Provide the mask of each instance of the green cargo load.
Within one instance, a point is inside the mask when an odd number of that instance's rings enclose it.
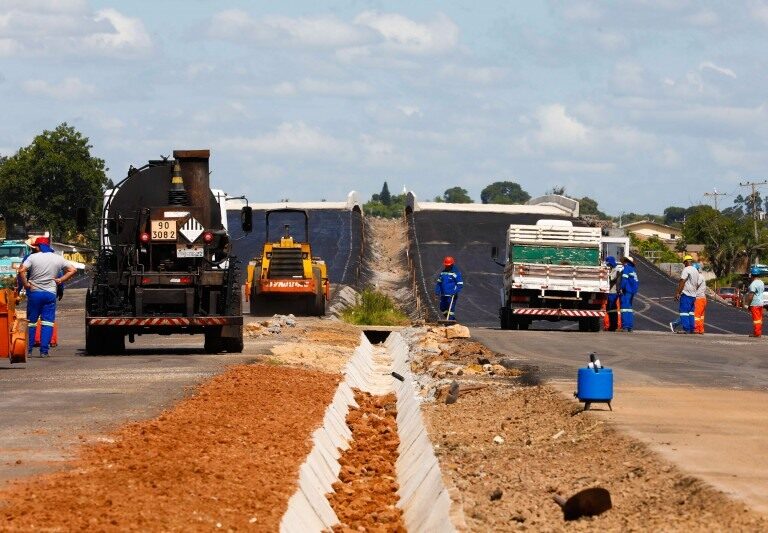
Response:
[[[526,245],[514,244],[510,250],[509,261],[515,263],[555,264],[566,265],[597,266],[600,264],[599,253],[599,248],[593,247],[574,247],[531,245]]]

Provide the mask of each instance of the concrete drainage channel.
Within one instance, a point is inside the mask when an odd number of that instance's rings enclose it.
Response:
[[[370,343],[381,341],[386,333],[371,331],[361,335],[361,341],[345,369],[343,379],[326,411],[322,426],[312,434],[313,448],[299,471],[299,486],[289,501],[288,508],[281,521],[281,532],[298,533],[327,531],[340,524],[338,517],[326,496],[333,491],[332,485],[339,480],[341,454],[349,449],[353,434],[345,423],[351,407],[358,407],[353,389],[376,396],[395,393],[397,431],[399,438],[398,457],[395,468],[398,487],[396,506],[402,510],[402,522],[407,531],[456,531],[449,517],[451,501],[442,479],[440,469],[424,425],[409,366],[409,347],[398,332],[389,333],[383,345]],[[392,377],[393,371],[403,379]]]

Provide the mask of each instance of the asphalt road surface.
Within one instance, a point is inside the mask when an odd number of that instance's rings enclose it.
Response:
[[[203,336],[165,336],[151,335],[137,338],[135,344],[128,344],[126,354],[119,356],[85,356],[84,351],[84,290],[67,293],[57,317],[60,343],[46,360],[39,358],[37,350],[25,365],[9,365],[6,359],[0,359],[0,481],[48,470],[67,458],[66,451],[69,446],[109,431],[127,420],[150,418],[188,394],[188,388],[220,372],[228,365],[262,360],[275,341],[249,341],[243,354],[205,354],[203,348]]]
[[[331,283],[356,286],[358,278],[362,253],[362,217],[359,212],[347,210],[309,210],[309,239],[313,255],[320,257],[326,262]],[[228,211],[228,224],[233,240],[233,252],[242,262],[241,274],[244,280],[246,263],[252,258],[260,256],[265,240],[265,210],[253,210],[253,231],[245,236],[241,230],[240,211]],[[283,233],[285,224],[289,224],[291,235],[298,239],[304,240],[304,217],[299,214],[277,214],[270,217],[270,240],[278,240]]]
[[[464,277],[465,287],[460,296],[456,308],[457,320],[471,326],[499,327],[498,310],[501,304],[502,268],[490,260],[491,247],[497,246],[503,255],[506,231],[510,224],[534,224],[542,215],[525,215],[440,211],[418,211],[408,216],[410,244],[410,250],[416,270],[417,285],[422,301],[427,303],[431,319],[438,319],[434,288],[437,274],[442,268],[443,256],[452,255]],[[674,299],[675,281],[646,261],[638,257],[637,266],[640,289],[634,305],[635,313],[635,329],[639,331],[669,331],[669,323],[678,318],[677,303]],[[705,330],[710,333],[735,334],[750,334],[751,320],[746,312],[718,302],[710,301],[706,313]],[[555,322],[537,321],[533,323],[534,329],[577,330],[577,323],[568,321]]]
[[[635,332],[631,333],[613,332],[592,333],[537,331],[506,331],[472,327],[472,337],[493,350],[527,362],[538,367],[539,375],[546,380],[575,380],[577,369],[587,365],[590,352],[595,352],[604,366],[613,368],[617,383],[631,383],[635,385],[680,384],[728,389],[768,390],[768,339],[755,339],[740,335],[676,335],[671,333]]]

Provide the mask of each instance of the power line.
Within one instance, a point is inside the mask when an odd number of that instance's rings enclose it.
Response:
[[[758,212],[756,202],[757,204],[757,187],[765,185],[768,185],[768,180],[764,180],[759,182],[749,182],[739,183],[739,186],[744,187],[751,187],[752,192],[750,197],[752,204],[752,210],[753,222],[755,245],[757,245],[758,239],[758,232],[757,228]],[[756,256],[756,263],[760,262],[759,261],[759,256]]]
[[[726,196],[729,194],[725,193],[718,193],[716,189],[713,189],[713,192],[705,192],[703,195],[706,197],[713,197],[715,210],[718,210],[718,197],[721,196]]]

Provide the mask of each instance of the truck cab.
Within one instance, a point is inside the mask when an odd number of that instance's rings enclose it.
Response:
[[[31,248],[23,241],[19,240],[5,240],[0,243],[0,281],[5,285],[13,282],[24,258],[31,252]]]

